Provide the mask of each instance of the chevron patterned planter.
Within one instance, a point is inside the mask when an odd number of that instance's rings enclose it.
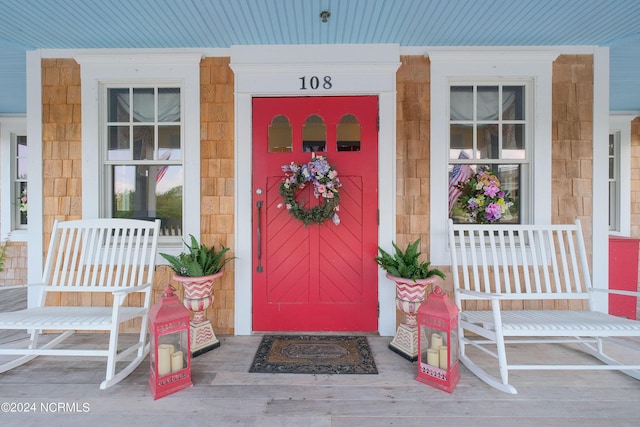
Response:
[[[190,323],[191,332],[191,352],[193,357],[197,356],[220,346],[220,342],[215,335],[211,323],[207,318],[205,313],[206,309],[213,305],[214,297],[212,293],[212,289],[214,280],[222,276],[223,271],[209,276],[195,277],[179,276],[174,274],[173,279],[181,283],[184,290],[184,298],[183,303],[185,307],[194,313]]]
[[[415,281],[408,279],[394,276],[387,273],[386,277],[396,283],[396,307],[405,314],[405,318],[398,327],[396,335],[389,345],[390,349],[407,359],[411,361],[416,361],[418,354],[418,338],[417,315],[418,310],[425,297],[428,286],[436,281],[438,277],[432,277],[425,279],[419,279]]]

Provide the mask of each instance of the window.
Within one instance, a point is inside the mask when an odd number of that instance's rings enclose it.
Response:
[[[327,133],[326,126],[323,119],[319,116],[314,114],[308,117],[302,129],[302,137],[303,151],[308,152],[322,152],[326,151],[326,143]]]
[[[114,54],[90,53],[73,56],[80,65],[82,84],[82,217],[87,218],[118,216],[141,218],[162,218],[164,235],[158,240],[163,253],[179,254],[184,248],[182,236],[200,237],[200,136],[200,67],[201,53],[159,51],[158,53]],[[158,257],[159,264],[165,262],[163,258]]]
[[[495,83],[450,85],[449,94],[449,216],[457,222],[502,222],[519,223],[525,214],[522,194],[527,180],[529,157],[527,153],[528,129],[527,84]],[[474,185],[484,182],[481,188],[464,186],[468,182]],[[475,176],[482,176],[482,181],[476,181]]]
[[[125,218],[152,219],[161,218],[163,235],[174,236],[182,236],[182,201],[183,197],[181,91],[179,87],[144,86],[140,87],[106,87],[106,111],[104,155],[105,185],[107,216]]]
[[[609,173],[608,177],[609,183],[609,230],[613,231],[617,231],[620,229],[619,222],[618,208],[620,203],[620,169],[619,165],[620,141],[620,132],[614,132],[609,134],[609,142],[608,165]]]
[[[361,127],[356,117],[351,114],[347,114],[341,118],[336,127],[336,151],[360,151]],[[326,149],[326,138],[327,130],[323,119],[319,116],[314,114],[308,117],[302,128],[302,136],[303,140],[302,147],[303,151],[308,152],[324,152]],[[292,145],[293,131],[288,118],[283,115],[277,115],[272,121],[269,127],[268,134],[268,146],[269,152],[292,152]]]
[[[26,135],[12,135],[12,147],[13,167],[11,168],[13,177],[13,197],[17,201],[11,205],[14,205],[13,214],[13,229],[26,229],[28,218],[27,214],[28,210],[27,175],[28,160],[27,155],[27,139]]]
[[[28,221],[27,210],[29,206],[27,198],[27,188],[28,172],[30,168],[27,149],[27,136],[26,117],[18,116],[0,116],[0,160],[2,160],[2,167],[0,167],[0,180],[5,184],[0,192],[0,240],[10,240],[14,242],[28,240]]]
[[[447,234],[447,220],[453,215],[449,210],[450,187],[448,177],[465,165],[473,172],[482,166],[498,174],[499,179],[516,199],[510,221],[526,224],[543,224],[551,222],[552,204],[552,92],[553,62],[559,54],[553,50],[486,48],[433,48],[429,51],[430,65],[430,195],[429,201],[430,225],[430,257],[433,265],[447,265],[450,261]],[[470,159],[459,158],[463,151]]]
[[[277,115],[273,120],[269,127],[268,140],[268,144],[269,152],[292,152],[292,129],[288,118],[283,115]]]
[[[361,128],[360,124],[355,116],[349,114],[342,117],[337,127],[336,135],[337,139],[337,151],[360,151],[361,139]]]
[[[609,118],[608,145],[608,191],[609,203],[607,207],[609,231],[611,235],[631,236],[631,177],[632,173],[631,134],[631,126],[633,121],[637,116],[633,114],[612,114]]]

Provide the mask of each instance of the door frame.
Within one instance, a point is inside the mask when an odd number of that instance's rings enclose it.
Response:
[[[383,246],[395,239],[396,218],[396,72],[400,65],[399,45],[380,45],[310,45],[232,46],[230,66],[234,72],[235,86],[234,102],[235,106],[234,154],[235,164],[235,210],[234,221],[236,258],[234,262],[235,282],[234,330],[236,335],[250,335],[252,331],[252,176],[245,171],[252,171],[252,97],[257,96],[327,96],[374,95],[378,96],[380,122],[378,136],[378,202],[379,214],[378,241]],[[384,276],[384,271],[378,270],[378,294],[380,309],[378,325],[380,336],[394,336],[396,327],[395,288]],[[320,83],[315,89],[311,87],[311,79],[317,76]],[[331,78],[329,87],[322,87],[325,75]]]

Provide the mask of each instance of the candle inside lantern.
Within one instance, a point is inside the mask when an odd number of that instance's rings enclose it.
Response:
[[[175,351],[171,356],[171,371],[174,372],[178,371],[182,369],[183,369],[183,352],[181,351]]]
[[[160,344],[158,347],[158,375],[163,376],[171,373],[171,365],[172,361],[171,357],[173,349],[173,345],[165,344]]]
[[[427,364],[428,364],[437,368],[439,367],[439,359],[438,350],[432,349],[428,349],[427,352]]]
[[[448,370],[448,347],[446,346],[441,346],[439,350],[439,365],[440,369]]]
[[[443,344],[443,337],[438,333],[433,333],[432,336],[431,346],[430,348],[438,351]]]

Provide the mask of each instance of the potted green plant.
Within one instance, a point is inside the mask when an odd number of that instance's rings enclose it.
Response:
[[[419,239],[407,246],[406,250],[402,250],[393,242],[394,253],[392,255],[385,251],[380,247],[378,247],[379,255],[375,259],[379,266],[392,276],[406,279],[410,279],[414,281],[429,278],[436,276],[445,279],[444,273],[437,269],[430,267],[431,261],[419,261],[421,253],[417,251],[421,240]]]
[[[224,256],[230,249],[221,245],[221,251],[216,251],[215,246],[208,247],[204,244],[198,243],[197,239],[192,235],[190,235],[191,241],[191,245],[185,244],[188,250],[187,252],[183,252],[176,256],[164,253],[159,254],[166,259],[177,276],[188,277],[200,277],[212,275],[220,272],[225,264],[233,260],[236,257],[226,257]]]
[[[422,302],[424,302],[428,285],[433,283],[439,278],[444,279],[445,275],[442,271],[431,267],[431,261],[420,261],[420,254],[419,250],[420,238],[407,246],[405,250],[400,249],[393,241],[392,244],[394,250],[392,255],[378,246],[379,255],[375,258],[376,263],[387,272],[385,276],[396,283],[396,307],[405,313],[405,318],[398,327],[396,335],[389,345],[390,349],[411,361],[417,360],[418,352],[418,343],[417,312]]]
[[[194,236],[190,235],[191,241],[190,245],[184,242],[188,250],[177,255],[159,253],[162,257],[166,259],[174,272],[173,279],[181,283],[184,289],[184,305],[194,313],[191,323],[191,352],[194,357],[217,347],[221,344],[214,334],[210,321],[206,317],[205,310],[213,305],[214,297],[212,291],[214,280],[223,275],[222,267],[236,258],[224,255],[230,250],[222,244],[220,250],[216,250],[214,245],[209,247],[197,241]]]

